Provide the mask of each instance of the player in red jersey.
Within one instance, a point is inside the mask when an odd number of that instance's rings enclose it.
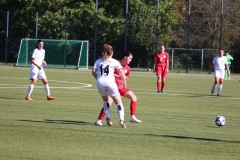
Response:
[[[160,49],[160,52],[157,53],[154,58],[154,64],[153,73],[156,73],[157,79],[157,92],[160,93],[164,93],[164,89],[166,82],[166,78],[168,73],[169,63],[169,56],[167,52],[165,52],[165,47],[162,45]]]
[[[115,70],[114,74],[115,76],[115,81],[118,87],[118,89],[120,93],[120,95],[125,97],[131,100],[130,105],[130,112],[131,116],[129,121],[131,122],[140,123],[143,121],[137,119],[135,115],[136,114],[137,102],[137,98],[135,94],[127,87],[123,89],[123,83],[122,79],[118,70]],[[131,62],[133,56],[132,55],[130,52],[126,52],[121,56],[121,60],[118,62],[122,65],[124,73],[125,73],[125,80],[127,80],[129,78],[130,74],[130,68],[128,64]],[[104,109],[103,107],[96,122],[95,121],[95,125],[103,126],[101,125],[103,125],[102,122],[101,122],[105,115]],[[109,100],[109,105],[111,106],[113,100],[110,97]]]

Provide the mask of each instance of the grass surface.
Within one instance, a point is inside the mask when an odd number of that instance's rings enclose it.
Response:
[[[240,160],[240,127],[238,123],[240,110],[239,104],[240,100],[239,81],[239,75],[233,75],[231,80],[224,81],[224,83],[221,97],[213,96],[209,96],[213,81],[213,75],[203,74],[168,74],[165,90],[165,94],[156,94],[156,76],[150,72],[132,72],[127,86],[138,96],[138,102],[137,117],[143,121],[141,124],[128,123],[129,115],[129,100],[123,97],[123,102],[125,109],[125,119],[127,123],[127,128],[123,129],[118,124],[118,118],[115,105],[112,105],[111,116],[114,126],[109,128],[103,120],[104,127],[94,126],[94,125],[102,106],[102,101],[96,88],[95,81],[91,74],[91,70],[69,70],[45,69],[51,89],[51,95],[57,98],[53,101],[47,101],[44,89],[41,81],[38,81],[32,95],[33,101],[24,101],[30,81],[28,80],[29,72],[29,68],[0,67],[0,142],[0,159],[7,160],[15,159],[20,160],[32,159],[43,160],[54,160],[58,159],[75,160],[100,160],[104,159],[139,160],[157,160],[161,159],[166,160],[209,160],[213,159],[228,160]],[[223,115],[227,121],[226,125],[222,127],[217,127],[214,122],[216,116]]]

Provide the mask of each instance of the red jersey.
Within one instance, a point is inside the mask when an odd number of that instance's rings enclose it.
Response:
[[[169,56],[167,52],[161,53],[160,52],[156,54],[154,58],[155,62],[156,60],[156,65],[159,66],[163,66],[163,67],[167,66],[167,61],[169,60]]]
[[[130,74],[130,68],[126,63],[126,66],[122,66],[122,64],[120,62],[119,60],[119,62],[123,68],[123,70],[125,74],[125,76],[129,78]],[[123,84],[123,82],[121,77],[115,77],[115,81],[118,87],[118,88],[122,88]],[[116,69],[115,68],[114,74],[119,75],[120,75],[120,71]]]

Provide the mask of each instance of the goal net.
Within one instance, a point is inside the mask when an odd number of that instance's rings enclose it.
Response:
[[[83,40],[66,40],[46,39],[42,39],[44,43],[45,55],[45,59],[47,63],[46,67],[51,68],[65,68],[84,69],[88,69],[88,53],[89,41]],[[31,58],[33,50],[36,48],[38,39],[32,39],[26,38],[21,40],[16,66],[30,66],[31,62]]]

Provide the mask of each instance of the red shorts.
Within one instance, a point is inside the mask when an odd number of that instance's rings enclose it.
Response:
[[[130,89],[128,88],[120,89],[118,88],[119,91],[121,96],[124,96],[126,93],[130,91]]]
[[[166,77],[168,72],[167,73],[168,68],[165,66],[157,66],[156,71],[156,75],[161,75],[162,77]]]

